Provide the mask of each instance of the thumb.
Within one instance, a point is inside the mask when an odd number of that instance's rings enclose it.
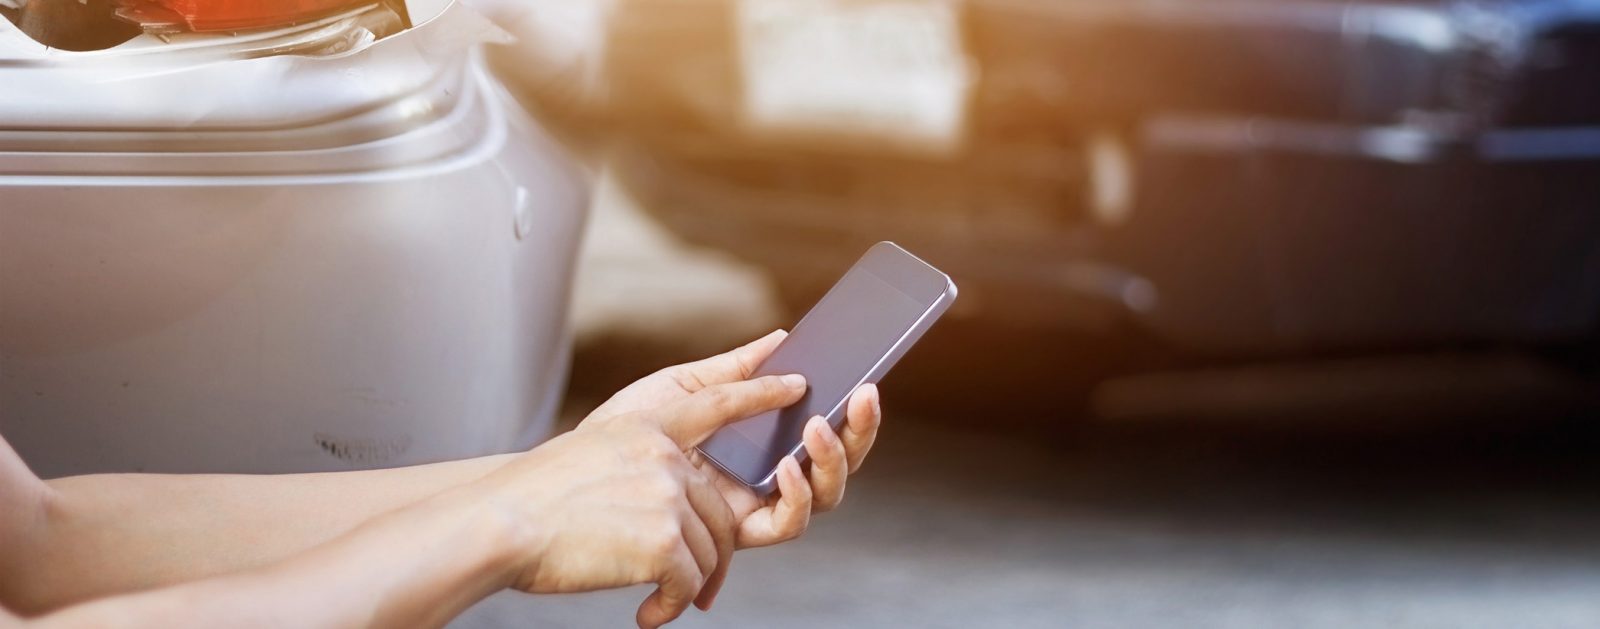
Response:
[[[680,401],[660,409],[663,416],[660,423],[665,433],[681,447],[689,448],[697,445],[722,426],[771,410],[779,409],[790,405],[802,398],[807,389],[804,377],[797,374],[780,376],[768,376],[747,380],[709,386]]]

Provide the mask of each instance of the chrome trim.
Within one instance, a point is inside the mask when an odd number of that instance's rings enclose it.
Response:
[[[228,127],[142,128],[93,127],[55,128],[0,124],[0,152],[33,152],[69,154],[115,152],[157,152],[161,153],[242,152],[309,150],[347,146],[391,137],[447,117],[464,106],[469,91],[460,63],[442,71],[408,93],[330,116],[299,121],[292,124]]]
[[[1404,125],[1382,126],[1359,126],[1280,120],[1274,119],[1168,115],[1154,117],[1143,129],[1143,142],[1164,149],[1223,151],[1230,152],[1257,149],[1286,150],[1314,154],[1364,157],[1402,163],[1422,163],[1436,157],[1443,146],[1461,139],[1455,135]]]
[[[329,176],[342,181],[363,173],[381,177],[416,175],[415,170],[449,169],[501,144],[506,133],[503,103],[492,102],[502,94],[482,70],[462,71],[457,70],[449,86],[453,107],[425,120],[412,119],[410,125],[392,124],[382,133],[347,144],[302,149],[262,146],[252,152],[229,143],[230,150],[222,150],[223,138],[234,137],[229,131],[197,150],[181,151],[169,147],[159,150],[94,151],[0,151],[0,183],[7,185],[60,184],[65,180],[76,180],[82,185],[115,182],[125,186],[129,180],[156,185],[179,183],[186,186],[231,185],[279,182],[313,183]],[[176,143],[207,132],[182,131],[170,133]],[[404,107],[408,99],[389,103],[387,107]],[[305,131],[311,134],[330,131],[316,126]]]
[[[1477,149],[1479,154],[1489,161],[1526,161],[1588,159],[1600,159],[1600,126],[1577,126],[1545,129],[1526,128],[1493,130],[1486,133],[1478,140]]]
[[[1363,126],[1278,120],[1266,118],[1170,115],[1154,117],[1143,129],[1143,143],[1157,148],[1196,151],[1235,152],[1255,150],[1277,150],[1322,155],[1367,158],[1406,164],[1426,163],[1438,158],[1449,148],[1465,147],[1484,160],[1492,162],[1600,158],[1600,126],[1577,126],[1553,128],[1498,128],[1472,133],[1435,130],[1416,125]]]

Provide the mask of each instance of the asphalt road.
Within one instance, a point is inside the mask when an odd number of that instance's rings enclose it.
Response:
[[[1000,383],[973,381],[954,373],[947,384],[993,398],[990,414],[950,416],[916,403],[920,392],[885,383],[887,421],[878,449],[852,484],[842,509],[817,519],[806,538],[784,546],[741,553],[713,612],[691,611],[674,626],[691,627],[1592,627],[1600,625],[1600,423],[1591,383],[1516,355],[1442,354],[1141,377],[1112,382],[1096,391],[1090,415],[1051,414]],[[759,275],[716,254],[682,248],[623,205],[599,210],[578,301],[583,343],[569,416],[576,419],[608,389],[668,361],[702,354],[777,325],[781,316],[762,300]],[[627,627],[647,587],[565,597],[498,596],[470,612],[457,627]],[[667,312],[671,321],[631,314]]]

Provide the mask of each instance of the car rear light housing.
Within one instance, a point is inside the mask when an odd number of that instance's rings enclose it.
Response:
[[[139,25],[148,32],[217,32],[240,31],[295,25],[357,8],[363,5],[381,4],[397,13],[409,28],[409,21],[403,0],[383,0],[377,3],[370,0],[117,0],[117,17]]]

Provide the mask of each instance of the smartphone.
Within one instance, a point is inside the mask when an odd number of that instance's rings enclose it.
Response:
[[[755,376],[797,373],[806,376],[809,389],[799,401],[784,409],[771,411],[725,426],[698,447],[702,454],[720,469],[764,497],[776,489],[776,467],[785,456],[794,455],[803,463],[806,459],[801,435],[809,418],[820,415],[837,431],[843,425],[848,398],[859,385],[878,382],[948,308],[958,294],[955,284],[945,274],[891,242],[879,242],[866,252],[804,317],[757,370]]]

